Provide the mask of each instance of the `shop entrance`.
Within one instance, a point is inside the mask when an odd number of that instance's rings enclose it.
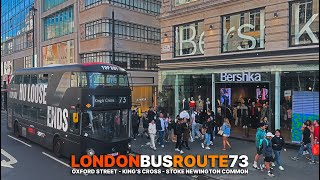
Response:
[[[215,87],[216,100],[217,104],[216,109],[216,117],[218,124],[222,125],[224,118],[228,118],[232,127],[232,136],[241,137],[246,137],[253,136],[256,128],[257,128],[260,122],[264,122],[269,124],[269,114],[270,104],[269,100],[270,92],[270,82],[244,83],[216,83]]]

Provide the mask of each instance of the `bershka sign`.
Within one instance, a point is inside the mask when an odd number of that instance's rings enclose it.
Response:
[[[248,72],[236,73],[226,73],[224,72],[220,74],[220,81],[223,82],[257,82],[261,81],[261,74],[259,73]]]

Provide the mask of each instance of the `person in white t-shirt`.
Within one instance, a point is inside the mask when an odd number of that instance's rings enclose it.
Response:
[[[196,134],[199,139],[201,136],[201,134],[199,130],[199,126],[200,124],[196,122],[196,118],[198,115],[198,111],[197,113],[196,111],[192,113],[191,118],[191,126],[192,130],[191,135],[192,139],[191,137],[191,141],[192,143],[195,139],[195,136]]]

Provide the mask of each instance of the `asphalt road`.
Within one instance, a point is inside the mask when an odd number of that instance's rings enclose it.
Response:
[[[74,175],[70,172],[73,170],[69,167],[69,160],[65,158],[56,158],[51,151],[37,144],[31,142],[26,139],[22,138],[16,139],[13,135],[8,132],[6,124],[7,123],[6,116],[2,111],[1,116],[1,179],[6,180],[19,180],[23,179],[30,180],[44,180],[88,180],[92,179],[97,180],[105,180],[106,178],[110,179],[125,180],[133,180],[137,179],[142,180],[152,180],[156,179],[167,180],[189,180],[194,178],[188,176],[166,175],[119,175],[121,174],[113,175]]]

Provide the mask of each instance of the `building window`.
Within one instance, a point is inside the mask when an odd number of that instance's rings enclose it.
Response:
[[[74,40],[69,40],[71,41],[62,42],[46,46],[42,47],[42,55],[43,65],[58,64],[68,64],[73,63],[75,62],[74,57]]]
[[[193,2],[197,1],[199,0],[175,0],[175,5],[177,6],[182,5]]]
[[[32,62],[32,56],[27,56],[25,57],[24,58],[24,68],[32,68],[33,67]]]
[[[315,44],[319,44],[319,0],[305,0],[301,1],[290,3],[290,20],[291,24],[290,29],[290,45],[293,46],[302,45]]]
[[[46,11],[55,7],[63,3],[64,2],[66,2],[66,0],[43,0],[43,11]]]
[[[232,15],[224,16],[222,18],[222,26],[223,30],[222,39],[222,52],[226,52],[239,51],[255,49],[263,49],[265,46],[265,13],[264,9],[255,9],[257,10],[252,10]]]
[[[179,56],[198,55],[203,55],[204,53],[204,22],[202,21],[197,21],[199,22],[187,23],[189,24],[179,25],[174,27],[175,33],[175,56]]]
[[[160,62],[160,56],[149,55],[141,54],[137,54],[121,52],[116,52],[115,55],[115,60],[114,64],[126,69],[138,69],[145,70],[145,63],[147,63],[147,69],[150,70],[156,70],[158,69],[157,64],[161,63]],[[112,59],[112,53],[110,52],[96,52],[94,53],[90,53],[82,54],[80,55],[82,64],[83,63],[92,62],[100,62],[111,63]],[[129,63],[130,67],[127,67]]]
[[[160,29],[158,28],[151,27],[130,23],[116,20],[115,23],[115,37],[120,38],[133,40],[147,42],[156,43],[160,43]],[[103,20],[99,20],[91,22],[85,24],[85,35],[86,39],[90,39],[95,38],[102,36],[107,37],[105,36],[110,36],[112,32],[112,22],[110,19],[104,20],[106,19],[101,19]]]
[[[44,19],[44,40],[52,39],[53,38],[63,36],[74,32],[74,19],[73,10],[74,12],[73,6],[71,6],[63,10],[57,12],[45,18]]]
[[[101,4],[105,4],[105,3],[114,5],[129,9],[134,10],[140,12],[146,13],[154,15],[159,15],[160,13],[161,4],[161,0],[85,0],[85,8],[90,8]]]

